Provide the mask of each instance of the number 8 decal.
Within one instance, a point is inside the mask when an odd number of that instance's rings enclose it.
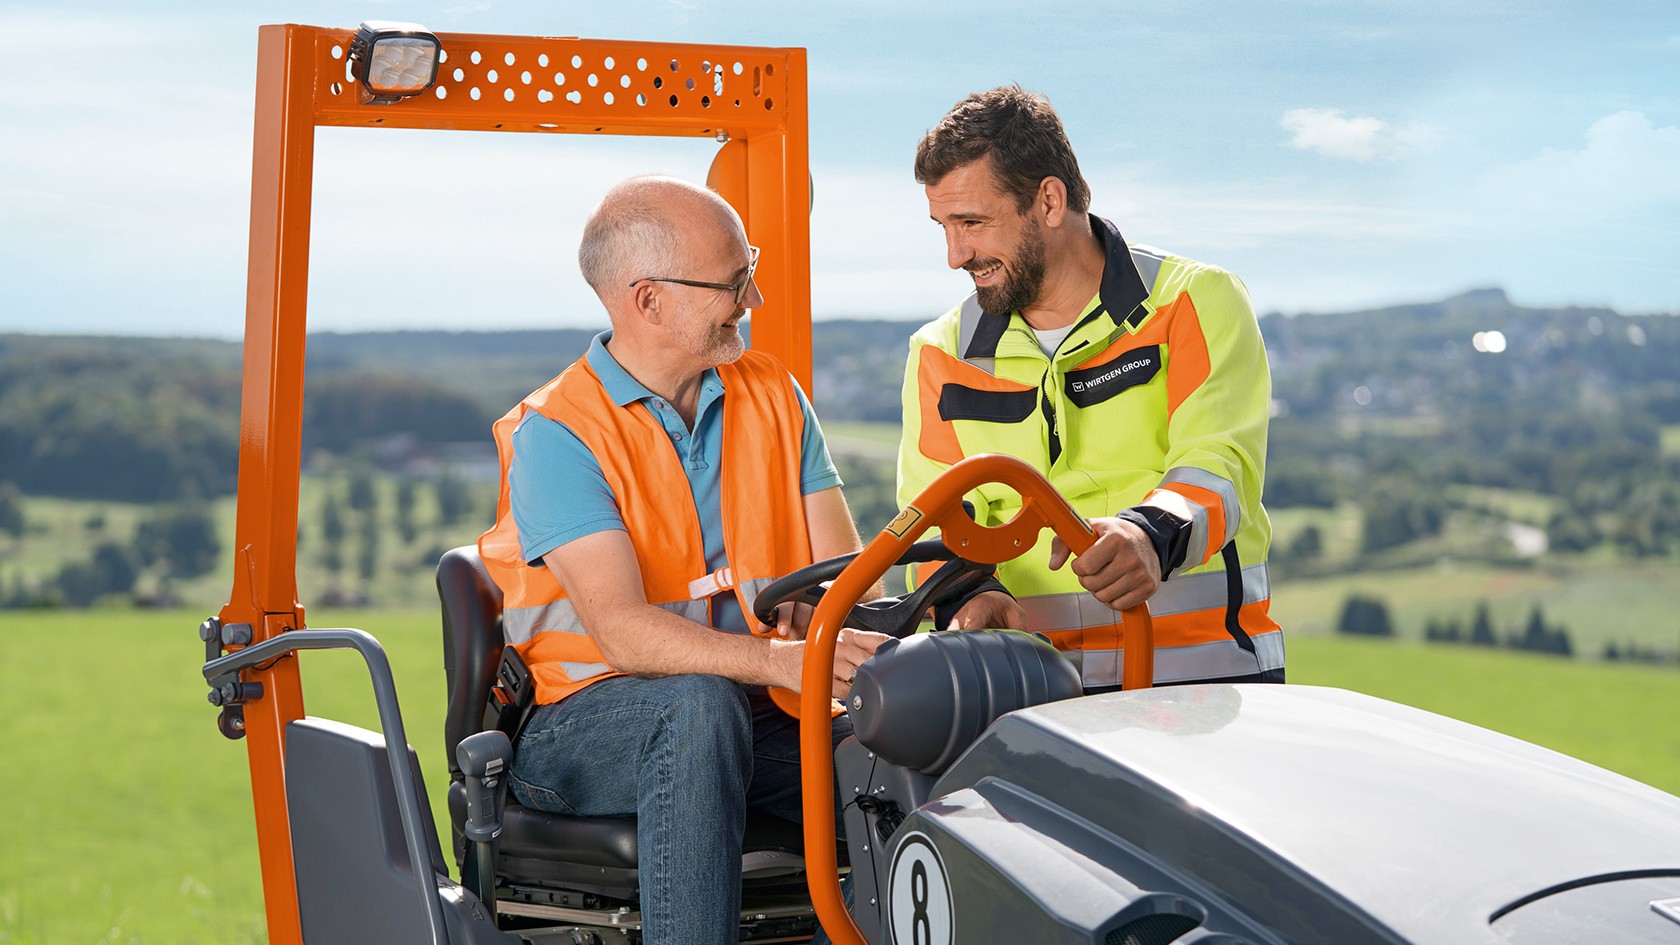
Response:
[[[891,939],[895,945],[951,945],[955,938],[950,889],[943,863],[928,837],[920,832],[912,832],[903,839],[894,855],[889,881],[889,912]]]

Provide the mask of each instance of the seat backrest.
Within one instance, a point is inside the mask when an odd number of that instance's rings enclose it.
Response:
[[[443,646],[448,698],[445,722],[445,749],[452,781],[462,779],[455,753],[459,740],[483,730],[485,706],[505,642],[502,618],[503,596],[483,565],[475,545],[452,548],[441,557],[437,567],[436,581],[442,609]]]

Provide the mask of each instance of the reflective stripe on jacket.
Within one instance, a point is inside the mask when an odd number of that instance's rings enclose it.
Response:
[[[512,433],[529,410],[566,425],[591,451],[611,489],[634,551],[648,602],[708,626],[712,594],[731,589],[738,597],[752,627],[751,600],[771,580],[812,562],[800,482],[804,415],[787,370],[770,356],[748,350],[738,361],[717,368],[724,390],[720,505],[728,567],[714,571],[707,567],[699,518],[682,464],[661,422],[640,402],[619,406],[607,393],[585,359],[580,359],[497,421],[493,428],[503,471],[497,523],[479,539],[480,552],[489,573],[504,593],[504,633],[531,668],[539,703],[557,702],[590,684],[618,673],[607,663],[549,568],[526,563],[510,508],[508,473],[513,456]]]
[[[899,503],[906,504],[941,471],[966,456],[995,451],[1016,456],[1038,467],[1084,518],[1103,517],[1142,503],[1158,506],[1192,523],[1187,555],[1150,603],[1156,640],[1155,677],[1159,683],[1243,675],[1284,666],[1282,633],[1269,616],[1269,523],[1261,503],[1271,386],[1261,336],[1246,290],[1235,276],[1213,267],[1145,247],[1129,248],[1111,223],[1091,215],[1091,226],[1108,256],[1098,293],[1051,359],[1021,316],[983,313],[974,296],[912,337],[903,393],[904,427],[899,456]],[[1030,552],[999,567],[999,577],[1027,610],[1030,629],[1046,631],[1059,647],[1082,650],[1086,687],[1120,684],[1123,646],[1119,615],[1083,590],[1069,567],[1050,572],[1048,533]],[[1020,499],[1012,490],[993,484],[969,494],[981,524],[998,525],[1018,512]]]

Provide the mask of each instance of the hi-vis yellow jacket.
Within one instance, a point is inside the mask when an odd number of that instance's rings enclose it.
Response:
[[[618,405],[583,358],[498,420],[493,427],[503,470],[497,523],[479,539],[479,549],[487,570],[504,595],[504,632],[531,670],[539,705],[558,701],[618,672],[607,663],[550,569],[525,562],[510,507],[507,475],[513,456],[512,433],[528,410],[565,424],[593,454],[614,495],[638,563],[647,600],[655,606],[708,625],[711,596],[722,590],[734,590],[750,620],[752,598],[771,581],[812,562],[800,479],[804,415],[787,370],[772,357],[748,350],[740,360],[716,369],[724,386],[721,513],[728,567],[714,573],[707,568],[699,519],[682,465],[661,422],[641,403]]]
[[[984,314],[973,296],[913,336],[903,390],[904,430],[899,453],[898,498],[905,505],[940,472],[966,456],[989,452],[1012,454],[1038,467],[1084,518],[1104,517],[1141,504],[1158,506],[1193,524],[1186,557],[1149,602],[1156,636],[1155,680],[1170,682],[1251,674],[1284,667],[1283,633],[1268,615],[1270,525],[1261,503],[1270,397],[1269,373],[1258,325],[1244,285],[1224,270],[1145,247],[1129,248],[1111,223],[1093,215],[1090,222],[1108,257],[1098,294],[1050,359],[1020,314]],[[1025,606],[1030,629],[1044,632],[1061,648],[1082,650],[1085,687],[1120,685],[1124,655],[1119,615],[1082,589],[1070,567],[1048,570],[1049,532],[1030,552],[999,567],[999,579]],[[1021,499],[1012,490],[992,484],[969,495],[981,524],[997,525],[1015,515]]]

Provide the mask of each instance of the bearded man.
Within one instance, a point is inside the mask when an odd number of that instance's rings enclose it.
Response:
[[[1060,648],[1078,654],[1087,692],[1119,688],[1124,658],[1123,610],[1148,602],[1154,627],[1156,684],[1208,681],[1283,682],[1283,632],[1269,616],[1269,522],[1261,503],[1270,401],[1269,373],[1258,325],[1244,284],[1226,271],[1148,246],[1128,246],[1113,223],[1088,212],[1090,193],[1058,116],[1045,98],[1008,85],[960,101],[920,143],[914,165],[933,219],[944,231],[948,265],[973,277],[975,294],[914,334],[906,372],[898,475],[900,505],[909,503],[937,474],[968,455],[1006,453],[1033,464],[1091,524],[1098,541],[1068,567],[1069,551],[1060,539],[1044,538],[1030,552],[999,567],[998,581],[936,614],[939,628],[1009,627],[1043,632]],[[968,495],[980,524],[995,525],[1013,518],[1022,500],[1013,490],[993,484]]]

